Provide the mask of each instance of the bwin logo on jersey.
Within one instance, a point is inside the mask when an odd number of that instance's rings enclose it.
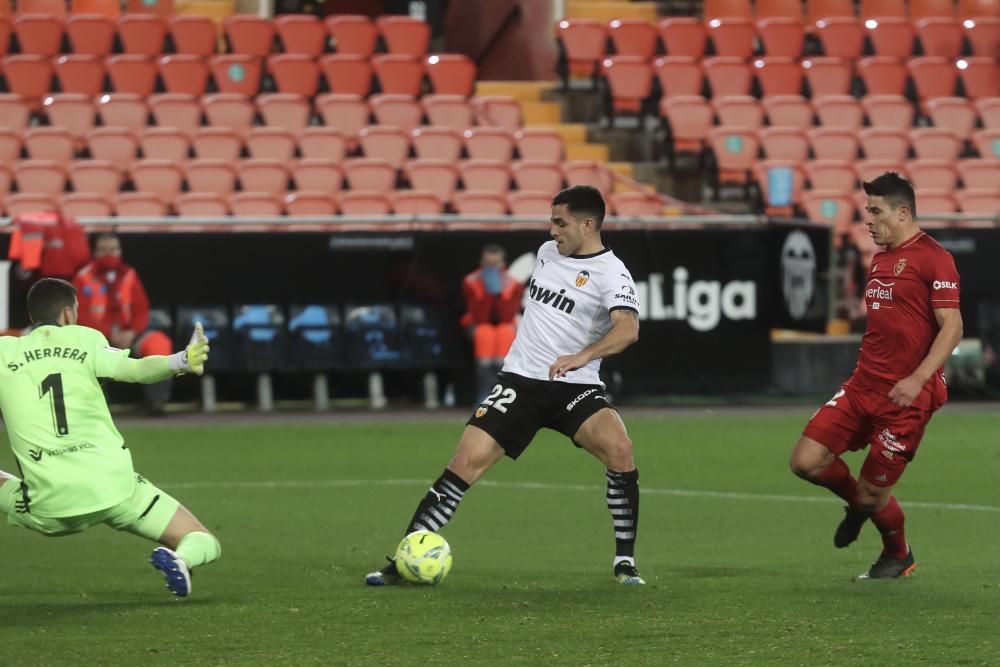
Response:
[[[689,273],[684,266],[675,268],[672,273],[673,283],[673,303],[668,305],[664,301],[664,274],[651,272],[647,281],[641,281],[636,284],[640,302],[639,320],[684,320],[696,331],[709,331],[715,328],[724,316],[731,320],[752,320],[757,318],[756,301],[756,281],[732,281],[724,284],[713,280],[699,280],[688,283]]]
[[[585,286],[589,280],[590,274],[586,271],[580,271],[577,275],[575,279],[575,284],[577,288],[581,288]]]
[[[539,286],[533,278],[529,284],[529,295],[531,299],[553,307],[569,314],[571,314],[576,304],[574,300],[565,296],[566,289],[559,290],[557,293],[553,290]]]

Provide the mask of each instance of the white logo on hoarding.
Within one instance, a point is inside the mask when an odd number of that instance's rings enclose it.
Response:
[[[733,281],[725,283],[714,280],[698,280],[688,283],[689,273],[685,266],[674,268],[672,273],[673,285],[673,299],[671,304],[664,303],[664,273],[651,273],[647,280],[635,283],[640,303],[639,320],[685,320],[693,330],[709,331],[715,328],[723,317],[732,320],[752,320],[757,318],[755,281]]]

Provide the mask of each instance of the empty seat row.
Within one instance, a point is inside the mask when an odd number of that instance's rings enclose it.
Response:
[[[852,193],[839,190],[826,190],[821,189],[803,192],[801,206],[808,218],[813,221],[829,223],[833,226],[837,236],[850,233],[851,223],[855,220],[864,220],[867,195],[862,191]],[[934,214],[968,213],[979,214],[990,214],[1000,210],[1000,193],[994,190],[984,189],[969,189],[956,191],[926,188],[916,192],[916,206],[918,215],[922,223],[933,220]]]
[[[1000,15],[1000,7],[988,0],[901,0],[839,0],[755,0],[705,0],[703,4],[703,15],[705,19],[718,18],[747,18],[789,17],[814,23],[821,19],[831,17],[846,17],[879,18],[886,17],[909,18],[913,20],[929,17],[968,17]]]
[[[809,158],[851,160],[861,157],[868,159],[884,159],[902,162],[910,158],[956,161],[964,153],[965,145],[952,130],[937,128],[916,128],[909,132],[892,128],[867,128],[859,132],[837,128],[817,128],[808,132],[795,128],[772,127],[757,131],[757,138],[765,156],[771,159],[803,161]],[[981,130],[975,134],[973,141],[974,152],[969,156],[1000,161],[1000,130]]]

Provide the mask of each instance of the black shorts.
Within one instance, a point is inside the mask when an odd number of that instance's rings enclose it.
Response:
[[[582,424],[591,416],[604,408],[614,408],[605,396],[605,390],[599,385],[573,384],[564,382],[536,380],[509,373],[499,373],[496,385],[471,416],[466,424],[478,427],[492,436],[512,459],[517,459],[530,443],[538,430],[544,427],[560,432],[572,439]]]

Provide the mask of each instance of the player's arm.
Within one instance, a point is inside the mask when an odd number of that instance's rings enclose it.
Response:
[[[960,310],[956,308],[934,308],[934,314],[939,326],[939,330],[926,357],[912,374],[898,382],[889,393],[889,398],[895,403],[904,407],[910,405],[916,398],[926,383],[938,369],[942,367],[963,336],[963,322]]]
[[[123,355],[111,369],[107,377],[124,382],[148,384],[159,382],[173,376],[188,373],[203,375],[204,365],[208,357],[209,345],[201,324],[196,323],[192,337],[185,349],[169,356],[153,355],[140,359],[133,359]]]
[[[549,380],[564,376],[569,372],[580,368],[595,359],[608,357],[623,351],[638,340],[639,328],[638,313],[630,308],[620,307],[610,311],[610,316],[612,323],[611,329],[602,337],[576,354],[560,356],[549,368]]]

